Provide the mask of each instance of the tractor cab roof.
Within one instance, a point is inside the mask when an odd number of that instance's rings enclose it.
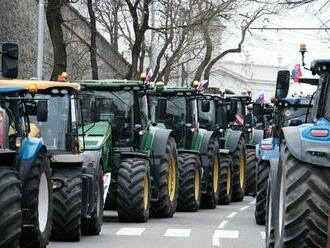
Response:
[[[146,84],[142,81],[124,80],[85,80],[81,81],[74,81],[80,84],[82,88],[82,90],[86,90],[105,91],[123,91],[121,90],[128,91],[132,91],[132,90],[136,91],[140,91],[144,90],[150,86]]]
[[[63,90],[64,89],[71,91],[79,91],[80,87],[79,85],[75,83],[63,82],[45,81],[37,80],[0,80],[0,86],[13,88],[11,87],[22,88],[33,93],[46,93],[50,92],[55,89]]]
[[[25,88],[20,87],[4,86],[0,86],[0,95],[4,95],[14,93],[23,93],[27,92],[27,89]]]
[[[226,99],[217,94],[203,94],[199,96],[198,95],[198,99],[203,100],[209,100],[218,101],[223,100],[223,101]]]
[[[172,87],[162,86],[164,85],[158,86],[157,83],[153,90],[151,90],[148,92],[152,95],[177,96],[196,96],[199,94],[201,94],[194,88],[186,88]]]
[[[231,99],[236,99],[242,102],[249,103],[247,102],[251,102],[252,99],[251,96],[245,95],[229,95],[231,96],[226,95],[225,97],[227,101],[231,101]]]

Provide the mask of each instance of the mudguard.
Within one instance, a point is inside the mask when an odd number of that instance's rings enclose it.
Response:
[[[100,168],[99,167],[101,163],[102,155],[102,154],[101,150],[91,150],[89,151],[87,150],[83,152],[81,156],[83,157],[83,168],[86,167]],[[105,171],[104,168],[102,168],[104,172]]]
[[[20,175],[21,182],[24,188],[24,186],[27,178],[30,173],[34,161],[38,153],[42,150],[47,151],[46,147],[43,142],[42,139],[36,138],[25,138],[22,143],[22,144],[21,148],[19,152],[18,167]]]
[[[279,158],[279,142],[280,142],[278,138],[269,138],[267,139],[263,139],[259,145],[258,144],[258,148],[256,151],[258,155],[257,156],[260,161],[268,161]],[[269,150],[265,150],[261,149],[262,145],[271,145],[273,149]]]
[[[200,147],[199,146],[199,150],[201,157],[201,163],[203,168],[203,172],[204,172],[205,168],[206,170],[209,164],[208,161],[208,146],[211,139],[214,135],[214,132],[210,131],[205,131],[202,137],[202,141]]]
[[[225,144],[225,148],[228,148],[231,154],[232,153],[235,151],[235,150],[239,142],[241,136],[243,136],[243,132],[242,131],[234,130],[229,130],[228,136],[227,136]]]
[[[330,167],[330,136],[324,137],[314,137],[310,134],[312,130],[328,130],[328,134],[330,134],[330,123],[322,117],[321,119],[314,124],[305,124],[300,126],[292,127],[286,127],[282,129],[283,135],[286,141],[288,148],[290,152],[295,158],[299,160],[310,164],[319,166]]]
[[[252,142],[253,145],[255,145],[259,144],[262,140],[263,138],[264,140],[264,130],[254,129],[253,137]]]
[[[152,144],[151,146],[150,161],[150,171],[152,178],[152,182],[158,186],[159,185],[159,181],[160,175],[159,170],[161,159],[161,158],[165,156],[166,152],[166,147],[168,139],[173,135],[171,131],[173,130],[160,128],[155,131]]]

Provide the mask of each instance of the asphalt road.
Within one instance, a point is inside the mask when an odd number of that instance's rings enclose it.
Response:
[[[116,212],[106,211],[102,231],[99,236],[87,237],[82,237],[80,243],[73,243],[51,242],[48,247],[53,248],[73,248],[77,247],[82,248],[129,248],[180,248],[184,247],[195,248],[219,247],[224,248],[264,248],[264,227],[256,225],[254,219],[254,199],[250,197],[246,197],[243,202],[233,203],[228,206],[219,206],[213,210],[201,210],[196,213],[176,213],[173,218],[165,219],[150,219],[148,223],[135,224],[125,223],[119,223],[117,219]]]

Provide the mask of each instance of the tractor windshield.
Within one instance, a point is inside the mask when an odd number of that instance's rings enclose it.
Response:
[[[125,147],[132,146],[133,135],[134,111],[133,112],[134,98],[133,92],[127,91],[115,91],[111,92],[101,91],[87,91],[82,93],[80,97],[83,99],[82,104],[83,102],[82,108],[83,114],[84,130],[88,136],[102,136],[103,133],[96,132],[102,122],[111,124],[113,134],[114,144],[117,147]]]
[[[204,100],[199,100],[199,105],[198,103],[199,111],[199,123],[200,127],[209,130],[214,129],[216,124],[216,112],[215,105],[213,101],[209,101],[210,103],[210,108],[208,112],[203,112],[202,109],[202,101]]]
[[[74,100],[69,93],[65,94],[58,94],[54,95],[42,94],[37,94],[33,97],[36,103],[40,100],[47,100],[48,104],[48,117],[46,122],[38,122],[36,116],[30,116],[30,120],[36,127],[38,135],[42,137],[44,142],[46,145],[48,150],[53,151],[64,151],[69,152],[73,151],[74,143],[77,138],[77,134],[73,131],[74,129],[72,123],[77,122]]]

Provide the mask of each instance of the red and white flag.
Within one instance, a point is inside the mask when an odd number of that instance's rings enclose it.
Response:
[[[236,119],[234,123],[236,125],[243,126],[244,124],[244,119],[243,115],[239,114],[236,114]]]

